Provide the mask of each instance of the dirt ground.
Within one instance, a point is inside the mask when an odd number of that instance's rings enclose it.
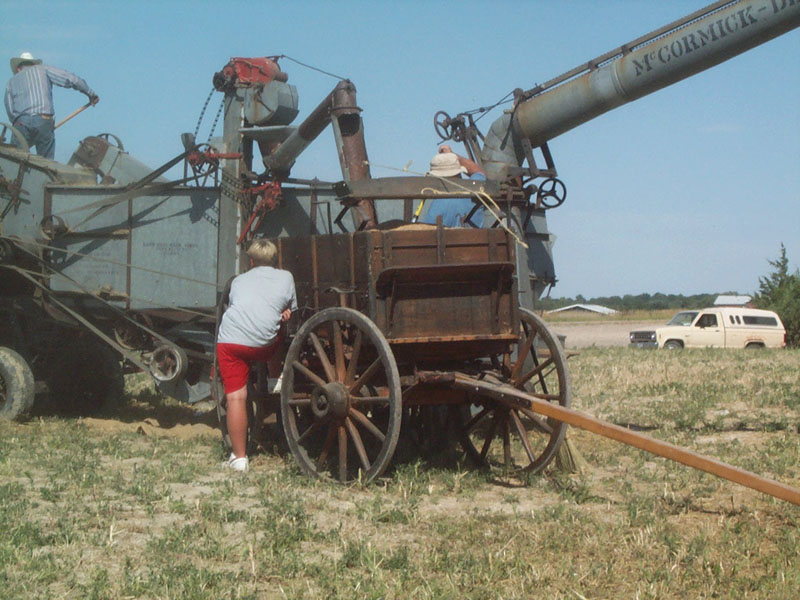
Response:
[[[557,322],[548,324],[559,335],[566,335],[565,346],[568,349],[584,348],[593,346],[602,347],[627,346],[629,342],[629,332],[636,330],[651,330],[664,325],[663,321],[618,321],[614,322],[605,321],[601,322]]]

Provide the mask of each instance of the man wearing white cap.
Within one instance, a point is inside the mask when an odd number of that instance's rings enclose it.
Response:
[[[466,175],[471,179],[485,181],[486,179],[484,172],[478,164],[471,160],[453,153],[449,145],[444,145],[439,148],[438,154],[433,157],[430,162],[430,169],[426,175],[445,178]],[[463,198],[439,198],[432,201],[427,212],[418,222],[424,223],[435,224],[438,216],[442,217],[443,227],[464,227],[464,220],[475,205],[470,197]]]
[[[24,52],[19,56],[11,59],[10,64],[13,75],[7,86],[4,100],[7,113],[11,124],[22,133],[30,146],[35,146],[38,155],[53,159],[55,152],[54,124],[53,120],[54,112],[52,93],[52,85],[75,89],[85,94],[94,106],[100,99],[84,80],[65,70],[42,64],[41,60],[34,57],[28,52]]]

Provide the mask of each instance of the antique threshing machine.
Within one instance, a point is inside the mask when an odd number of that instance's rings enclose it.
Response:
[[[579,426],[798,503],[799,491],[569,410],[570,384],[563,348],[532,310],[535,300],[555,279],[546,213],[563,202],[566,194],[547,144],[552,138],[601,114],[703,70],[799,26],[800,2],[789,0],[722,0],[601,56],[531,90],[515,90],[513,105],[482,135],[469,113],[433,117],[441,139],[464,143],[465,153],[486,172],[486,182],[419,176],[372,178],[354,84],[343,79],[297,127],[298,95],[276,58],[233,58],[212,80],[222,95],[223,135],[202,145],[185,133],[181,155],[152,172],[125,152],[120,141],[110,134],[86,138],[66,165],[31,155],[14,127],[4,126],[19,144],[0,146],[0,344],[14,349],[0,350],[3,411],[11,417],[28,411],[33,395],[32,378],[44,381],[53,401],[83,408],[115,395],[121,365],[150,372],[163,392],[192,403],[213,395],[224,418],[214,362],[215,326],[227,299],[226,283],[244,268],[243,250],[254,237],[272,238],[279,248],[279,266],[294,273],[300,309],[292,321],[280,395],[270,394],[264,378],[254,378],[252,394],[257,411],[276,411],[292,455],[307,473],[346,481],[378,478],[392,459],[401,427],[416,431],[420,443],[434,444],[454,433],[475,462],[511,472],[536,472],[549,463],[563,439],[566,423]],[[330,182],[291,176],[295,159],[330,125],[335,139],[343,179]],[[474,208],[460,229],[413,223],[421,200],[473,197]],[[182,163],[185,172],[178,182],[164,178],[171,168]]]

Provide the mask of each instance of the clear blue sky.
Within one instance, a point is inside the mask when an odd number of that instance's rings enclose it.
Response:
[[[193,131],[214,74],[233,56],[285,55],[350,79],[357,85],[373,177],[397,174],[378,165],[424,171],[439,142],[431,123],[436,110],[454,113],[494,103],[515,87],[529,88],[707,4],[706,0],[658,2],[622,0],[497,2],[242,2],[230,1],[48,2],[5,0],[0,1],[0,54],[9,58],[25,51],[84,77],[102,100],[58,130],[56,158],[66,162],[81,138],[109,131],[120,137],[129,153],[155,168],[181,152],[180,132]],[[550,228],[558,237],[554,250],[558,283],[553,296],[587,296],[648,293],[753,292],[784,242],[793,270],[800,260],[800,30],[796,30],[717,67],[602,116],[550,142],[557,167],[570,192],[566,204],[548,213]],[[341,179],[332,134],[328,130],[300,157],[293,176]],[[299,90],[302,120],[335,84],[337,80],[284,60],[281,64]],[[57,119],[84,104],[84,97],[72,91],[56,89]],[[221,96],[213,97],[199,139],[204,141]],[[478,123],[485,128],[499,115],[495,111]]]

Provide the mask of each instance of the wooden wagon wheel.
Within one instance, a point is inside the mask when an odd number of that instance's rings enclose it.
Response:
[[[541,416],[529,410],[507,405],[487,397],[475,394],[471,396],[470,416],[462,428],[462,444],[469,457],[478,464],[506,474],[521,472],[535,473],[541,471],[554,457],[564,437],[567,426],[559,421]],[[485,374],[487,381],[494,377],[501,383],[510,384],[535,396],[566,407],[570,404],[571,390],[565,355],[561,345],[540,318],[529,310],[521,309],[520,340],[511,354],[490,357],[494,368]]]
[[[305,472],[318,477],[332,477],[342,482],[357,480],[368,482],[379,476],[391,460],[400,431],[402,404],[400,380],[395,359],[387,342],[377,326],[363,314],[349,308],[329,308],[316,314],[302,325],[289,348],[283,374],[281,394],[281,416],[288,446],[298,463]]]

